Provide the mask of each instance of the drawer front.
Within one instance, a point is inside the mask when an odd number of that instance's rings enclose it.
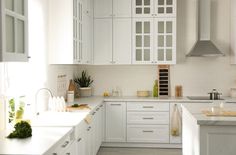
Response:
[[[167,124],[168,126],[169,122],[169,112],[128,112],[127,115],[127,123],[130,124]]]
[[[127,130],[127,142],[137,142],[162,143],[169,143],[169,126],[167,125],[128,125]]]
[[[167,103],[155,102],[128,102],[127,105],[127,110],[130,111],[169,111],[169,103],[165,102]]]

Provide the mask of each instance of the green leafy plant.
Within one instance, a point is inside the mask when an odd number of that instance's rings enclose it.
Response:
[[[7,136],[7,138],[21,138],[19,139],[27,138],[32,136],[32,130],[31,126],[28,122],[24,121],[22,121],[17,123],[16,123],[14,127],[15,129],[14,131]]]
[[[90,78],[92,77],[88,75],[86,71],[82,71],[82,73],[81,77],[78,77],[78,76],[74,78],[74,82],[81,87],[90,87],[90,86],[93,82],[94,81]]]
[[[13,98],[9,100],[9,112],[8,110],[9,115],[8,122],[10,123],[14,120],[15,114],[15,101]]]

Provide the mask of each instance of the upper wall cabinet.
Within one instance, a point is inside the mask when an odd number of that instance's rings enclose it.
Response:
[[[94,0],[94,18],[99,18],[116,17],[131,17],[131,0]]]
[[[132,0],[133,4],[133,17],[175,17],[176,15],[176,0]]]
[[[0,49],[1,47],[0,61],[21,61],[25,62],[28,61],[28,1],[26,0],[1,0],[1,44]]]
[[[49,43],[50,63],[53,64],[91,64],[92,40],[92,34],[93,30],[91,24],[92,26],[92,18],[89,10],[91,10],[92,1],[88,2],[90,0],[50,0],[49,3]]]
[[[175,18],[135,18],[133,21],[133,27],[134,25],[133,32],[133,48],[134,46],[133,53],[133,63],[136,64],[175,64],[176,62],[176,23]]]

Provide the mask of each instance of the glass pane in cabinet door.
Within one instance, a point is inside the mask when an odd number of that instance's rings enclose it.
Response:
[[[144,36],[144,47],[150,47],[150,36]]]
[[[14,7],[14,5],[13,0],[5,0],[6,6],[7,9],[13,11]]]
[[[158,47],[164,47],[164,36],[158,36]]]
[[[136,22],[136,33],[138,34],[142,33],[142,22]]]
[[[148,7],[146,8],[144,8],[144,14],[150,14],[150,8]]]
[[[172,47],[172,36],[171,35],[167,35],[166,38],[166,46],[168,47]]]
[[[158,61],[164,61],[164,49],[159,49],[158,52]]]
[[[164,22],[158,22],[158,33],[164,33]]]
[[[136,14],[142,14],[142,8],[136,8]]]
[[[142,0],[136,0],[136,6],[142,6]]]
[[[171,21],[167,21],[166,24],[166,33],[172,33],[172,22]]]
[[[158,12],[159,14],[163,14],[164,12],[164,7],[158,7]]]
[[[169,5],[173,5],[173,0],[166,0],[166,4]]]
[[[142,36],[136,36],[136,47],[142,47]]]
[[[164,0],[158,0],[158,5],[164,5]]]
[[[150,0],[144,0],[144,6],[150,6]]]
[[[10,16],[7,15],[6,18],[6,52],[9,52],[14,53],[15,49],[15,44],[14,37],[15,39],[14,32],[14,18]]]
[[[136,49],[136,61],[142,61],[142,50],[140,49]]]
[[[24,2],[25,4],[24,0],[15,0],[16,6],[16,12],[22,15],[24,15],[24,4],[25,6]]]
[[[172,49],[167,49],[166,52],[166,60],[168,61],[172,61]]]
[[[144,61],[150,61],[150,50],[149,49],[145,49],[144,52]]]
[[[144,22],[144,33],[150,33],[150,22]]]
[[[24,49],[25,45],[25,39],[24,41],[25,35],[25,30],[24,21],[20,20],[17,20],[17,53],[24,53],[25,51],[25,47]]]
[[[167,7],[166,9],[166,13],[171,14],[173,13],[173,8],[171,7]]]

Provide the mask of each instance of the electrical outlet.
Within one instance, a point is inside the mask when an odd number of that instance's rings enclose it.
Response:
[[[66,75],[58,75],[57,80],[57,95],[61,97],[62,95],[65,99],[66,95],[66,91],[67,89],[66,85],[67,77]]]

